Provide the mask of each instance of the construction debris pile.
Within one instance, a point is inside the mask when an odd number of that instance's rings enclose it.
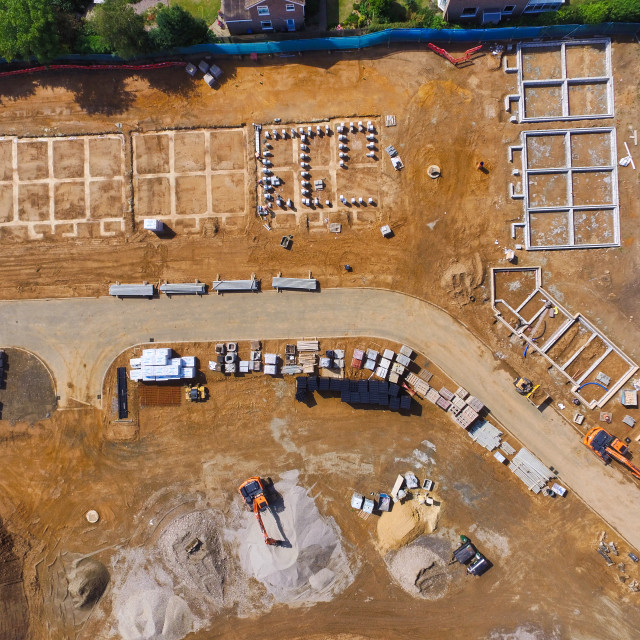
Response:
[[[164,381],[186,379],[193,379],[196,374],[196,364],[194,356],[184,357],[172,357],[174,351],[170,348],[159,348],[155,349],[144,349],[140,358],[131,358],[129,376],[131,380],[144,382],[153,381]]]

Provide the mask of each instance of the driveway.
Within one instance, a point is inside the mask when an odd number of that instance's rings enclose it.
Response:
[[[464,327],[442,310],[426,302],[401,293],[371,289],[332,289],[320,293],[276,292],[178,297],[149,300],[83,299],[66,299],[0,302],[1,344],[29,349],[45,361],[54,373],[61,407],[72,406],[77,401],[99,406],[103,376],[113,359],[127,347],[154,339],[158,342],[177,342],[362,336],[381,338],[403,343],[422,354],[488,406],[495,418],[548,466],[558,469],[562,480],[636,549],[640,549],[640,488],[617,468],[605,466],[583,446],[572,426],[549,408],[541,413],[514,392],[511,376],[500,368],[491,351]]]

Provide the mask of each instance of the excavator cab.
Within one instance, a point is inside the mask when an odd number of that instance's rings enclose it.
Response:
[[[530,393],[533,389],[533,383],[528,379],[524,377],[519,377],[513,382],[517,392],[521,395],[526,395]]]
[[[239,488],[239,492],[249,507],[253,512],[258,522],[266,544],[272,546],[277,546],[281,545],[281,541],[269,537],[261,517],[261,513],[268,509],[269,505],[264,493],[264,487],[260,477],[252,477],[245,481]]]

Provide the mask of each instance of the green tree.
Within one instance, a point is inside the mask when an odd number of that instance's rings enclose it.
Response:
[[[148,35],[144,27],[144,19],[142,15],[136,14],[132,6],[128,4],[127,0],[107,0],[102,4],[97,6],[90,18],[93,30],[113,53],[124,58],[129,58],[148,49]]]
[[[163,7],[156,16],[157,27],[150,32],[150,36],[155,49],[166,49],[181,46],[187,46],[208,42],[210,32],[208,26],[204,20],[193,16],[178,5]]]
[[[640,2],[637,0],[611,0],[611,5],[610,18],[612,21],[625,22],[640,22]]]
[[[598,1],[596,2],[590,2],[579,5],[579,10],[582,21],[586,24],[598,24],[608,21],[610,10],[609,3],[604,1]]]
[[[391,18],[391,11],[393,0],[369,0],[368,7],[371,18],[376,18],[380,21]]]
[[[41,61],[53,58],[59,51],[59,41],[57,33],[56,15],[48,0],[0,0],[0,55],[9,61],[19,58],[26,59],[34,56]]]

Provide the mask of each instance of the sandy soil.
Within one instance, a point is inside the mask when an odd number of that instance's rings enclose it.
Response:
[[[593,548],[603,524],[574,499],[550,502],[526,493],[522,485],[431,407],[404,419],[350,409],[331,399],[319,399],[316,406],[294,405],[289,382],[270,383],[258,378],[223,382],[206,405],[141,409],[125,443],[107,418],[88,408],[61,412],[31,428],[0,423],[5,472],[0,480],[0,514],[7,532],[2,549],[17,570],[0,584],[11,614],[0,621],[16,637],[27,637],[23,593],[27,593],[32,637],[103,637],[114,623],[110,595],[119,575],[118,553],[150,544],[158,522],[174,509],[194,510],[198,504],[230,512],[238,483],[255,473],[274,474],[297,468],[320,513],[334,519],[361,566],[352,585],[331,602],[317,604],[300,617],[282,604],[257,617],[220,613],[193,637],[246,638],[262,627],[273,639],[348,634],[385,638],[453,636],[497,638],[519,633],[555,638],[634,638],[638,624],[632,595],[618,577],[638,577],[635,565],[607,569]],[[2,135],[39,136],[124,132],[128,198],[133,194],[130,132],[169,128],[234,127],[281,118],[286,122],[395,113],[399,126],[383,131],[403,157],[407,169],[397,175],[386,165],[385,213],[396,237],[384,242],[376,225],[354,228],[346,224],[338,237],[296,226],[294,251],[288,252],[251,217],[235,229],[206,226],[201,234],[154,241],[135,227],[132,210],[124,218],[126,233],[109,238],[87,230],[86,237],[4,241],[0,294],[3,298],[98,295],[113,281],[212,280],[221,272],[228,278],[313,272],[323,287],[361,285],[394,288],[434,301],[461,319],[495,349],[505,366],[547,381],[557,400],[567,397],[560,380],[554,388],[541,360],[522,358],[522,348],[492,323],[486,267],[503,261],[505,247],[511,247],[510,223],[522,218],[522,204],[507,197],[512,165],[506,162],[507,146],[518,142],[521,127],[510,123],[503,107],[504,96],[515,91],[515,76],[504,76],[495,57],[486,54],[464,69],[455,69],[430,52],[379,49],[345,54],[221,61],[227,80],[217,93],[177,69],[138,75],[47,74],[5,80],[0,90]],[[482,580],[465,579],[449,592],[465,605],[464,617],[448,597],[433,602],[416,600],[392,583],[375,544],[375,522],[358,520],[348,507],[351,491],[385,490],[408,464],[425,473],[412,453],[427,436],[438,448],[428,474],[437,480],[444,504],[438,530],[453,543],[460,533],[469,532],[496,565]],[[619,172],[622,248],[519,254],[519,265],[543,265],[544,286],[573,312],[580,310],[632,356],[638,358],[640,303],[637,291],[638,178],[631,168]],[[112,573],[106,594],[89,618],[66,596],[70,557],[93,555]],[[640,108],[636,83],[614,82],[619,150],[639,120]],[[640,62],[637,44],[614,43],[613,64],[616,79],[627,78]],[[30,216],[40,219],[44,207],[32,185]],[[101,512],[100,523],[89,526],[82,515],[91,507]],[[442,167],[442,178],[432,181],[424,173],[432,162]],[[39,174],[38,163],[27,158],[28,180]],[[171,595],[158,593],[158,606],[167,608]],[[488,174],[474,169],[479,158],[487,161]],[[172,619],[186,619],[174,600]],[[625,436],[617,421],[611,430]]]
[[[18,572],[12,581],[27,594],[31,631],[44,638],[71,637],[75,632],[92,637],[144,637],[150,628],[166,628],[170,634],[198,629],[193,638],[247,638],[259,627],[268,628],[270,637],[286,640],[311,632],[336,638],[341,633],[383,638],[442,637],[458,631],[471,638],[500,637],[523,629],[540,638],[633,638],[637,624],[633,595],[620,580],[640,577],[638,568],[626,558],[627,549],[617,540],[625,571],[607,567],[594,550],[604,525],[573,496],[561,501],[533,495],[504,467],[471,441],[446,415],[429,403],[407,416],[353,409],[332,396],[306,404],[293,401],[293,380],[273,380],[260,376],[230,379],[219,376],[207,380],[211,396],[206,403],[137,409],[132,395],[134,434],[120,441],[96,412],[89,410],[62,411],[28,429],[23,438],[1,445],[9,473],[2,476],[2,509],[11,539],[5,538],[5,551],[13,554]],[[274,479],[289,478],[296,469],[295,484],[304,489],[323,520],[333,519],[354,581],[331,599],[306,608],[302,617],[270,594],[242,568],[242,543],[228,546],[222,555],[218,542],[222,529],[244,522],[251,540],[260,541],[258,526],[242,506],[235,487],[255,472]],[[395,583],[380,552],[376,515],[364,521],[350,509],[351,492],[388,491],[398,474],[409,470],[435,481],[441,516],[428,547],[441,557],[465,532],[495,566],[481,579],[468,578],[459,564],[431,573],[433,590],[417,600]],[[104,585],[103,566],[110,576],[103,596],[94,608],[79,606],[77,582]],[[194,535],[205,543],[189,560],[184,547]],[[100,522],[90,526],[83,516],[92,507],[100,513]],[[288,490],[284,490],[281,520],[287,528]],[[92,558],[87,577],[77,577],[84,558]],[[19,598],[12,609],[15,621],[26,613]],[[436,370],[433,385],[453,385]],[[466,612],[462,620],[453,603],[463,598]],[[396,566],[396,580],[406,581],[407,572]],[[40,472],[34,476],[26,471],[35,459]],[[610,626],[611,614],[621,621],[613,631]],[[429,570],[420,584],[429,591]],[[203,345],[192,345],[187,351],[198,353]]]

